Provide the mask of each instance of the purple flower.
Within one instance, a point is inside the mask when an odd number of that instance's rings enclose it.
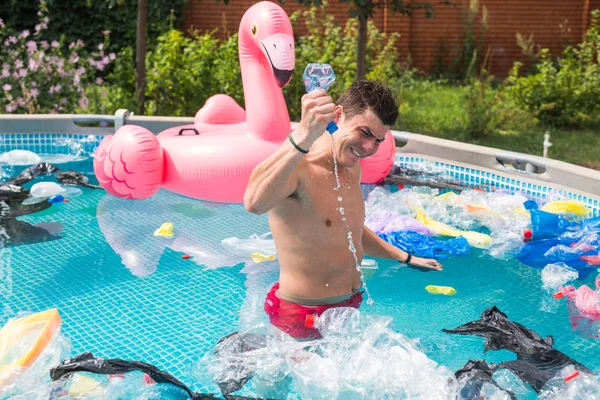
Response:
[[[16,44],[17,42],[17,38],[14,36],[9,36],[8,41],[13,44]]]
[[[2,87],[3,90],[6,91],[10,91],[12,88],[13,87],[9,84],[4,84]]]
[[[14,104],[7,104],[5,108],[6,112],[10,113],[16,110],[17,106]]]
[[[101,44],[98,44],[97,48],[99,49],[97,50],[102,50],[104,47],[103,43],[99,43]]]
[[[24,65],[22,60],[16,60],[14,65],[14,69],[16,70],[22,68],[23,66]]]
[[[40,32],[39,31],[42,29],[42,25],[41,24],[37,24],[36,26],[35,24],[35,32],[36,34]]]
[[[0,17],[0,27],[4,26],[4,23],[2,19]]]
[[[19,36],[19,37],[24,38],[25,38],[29,37],[30,33],[29,30],[26,30],[22,31],[20,35]]]
[[[112,32],[109,30],[105,30],[101,32],[104,33],[102,34],[106,36],[108,35]]]
[[[30,58],[29,61],[29,69],[34,72],[38,70],[39,66],[39,64],[32,58]]]
[[[87,98],[83,92],[82,95],[79,101],[78,102],[79,106],[83,109],[87,109],[89,105],[89,102]]]
[[[51,43],[51,47],[56,48],[60,47],[59,46],[59,42],[55,40],[54,39]]]
[[[22,77],[26,77],[27,75],[27,70],[23,68],[19,70],[19,76]]]
[[[110,53],[109,55],[109,59],[112,61],[116,59],[116,57],[115,53]]]
[[[103,81],[104,80],[100,77],[99,76],[96,80],[96,84],[98,85],[102,85]]]
[[[47,49],[49,46],[48,42],[46,41],[41,41],[41,46],[43,49]]]
[[[31,40],[31,41],[26,42],[27,50],[30,54],[33,53],[37,50],[37,46],[36,42]]]
[[[30,94],[33,98],[37,98],[37,97],[39,94],[39,90],[34,88],[35,89],[31,89]]]

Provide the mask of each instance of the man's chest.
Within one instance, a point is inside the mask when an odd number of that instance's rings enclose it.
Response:
[[[328,226],[346,226],[354,228],[364,223],[365,207],[360,185],[353,177],[355,176],[341,173],[339,177],[339,188],[334,174],[330,174],[318,177],[314,177],[303,181],[298,194],[302,209],[311,213],[313,217],[323,221]]]

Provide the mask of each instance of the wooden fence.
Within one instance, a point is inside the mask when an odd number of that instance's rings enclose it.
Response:
[[[549,48],[553,54],[558,54],[565,46],[579,43],[589,23],[591,11],[600,8],[600,0],[480,0],[480,10],[476,18],[477,38],[483,36],[483,52],[490,52],[489,70],[495,76],[505,76],[515,60],[527,62],[527,58],[517,44],[516,34],[532,35],[536,45]],[[469,0],[453,0],[457,7],[437,6],[433,19],[427,19],[422,12],[415,12],[412,17],[403,16],[386,9],[378,9],[373,20],[382,32],[398,32],[402,36],[397,46],[403,58],[410,56],[412,65],[424,73],[430,73],[435,64],[447,67],[462,44],[464,36],[464,17],[469,5]],[[251,0],[231,0],[229,5],[209,0],[190,0],[185,16],[184,29],[217,30],[217,36],[223,36],[237,32],[239,22],[246,9],[257,1]],[[328,10],[336,17],[336,22],[342,24],[349,17],[347,5],[330,0]],[[292,0],[287,0],[282,6],[288,14],[305,8]],[[483,30],[481,23],[483,5],[487,8],[487,27]],[[299,36],[305,32],[301,21],[295,33]]]

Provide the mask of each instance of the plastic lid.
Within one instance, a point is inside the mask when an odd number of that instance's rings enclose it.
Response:
[[[305,318],[305,327],[308,328],[314,328],[315,326],[316,319],[316,315],[312,314],[307,314]]]
[[[528,229],[526,229],[523,234],[524,238],[527,239],[531,239],[533,235],[532,230]]]

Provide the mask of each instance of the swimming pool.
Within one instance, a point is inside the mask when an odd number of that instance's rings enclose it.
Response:
[[[265,294],[278,277],[277,263],[255,264],[246,259],[225,254],[220,241],[230,237],[246,238],[252,234],[262,234],[269,231],[267,217],[247,213],[241,205],[212,204],[186,198],[162,190],[150,199],[134,202],[113,197],[100,190],[83,188],[83,194],[68,203],[61,203],[41,212],[19,218],[31,224],[59,222],[63,225],[59,240],[4,248],[0,263],[1,324],[21,311],[40,311],[57,306],[63,319],[62,332],[71,339],[73,356],[88,350],[101,357],[140,360],[153,364],[177,377],[195,390],[218,392],[216,385],[207,386],[192,374],[193,365],[225,335],[267,321],[262,308]],[[430,358],[454,371],[471,359],[494,361],[514,359],[514,354],[504,351],[483,353],[482,338],[449,335],[440,331],[478,319],[484,309],[496,305],[511,318],[544,336],[551,335],[555,338],[555,348],[595,370],[600,371],[600,345],[597,340],[584,338],[570,328],[566,302],[551,302],[541,287],[540,272],[514,260],[504,261],[493,258],[485,251],[473,249],[470,254],[445,260],[443,273],[416,271],[387,260],[377,260],[380,268],[366,280],[375,303],[374,313],[392,317],[396,330],[411,338],[419,338],[419,346]],[[423,289],[430,284],[452,286],[459,292],[455,297],[432,296]],[[63,169],[74,169],[89,175],[94,182],[90,158],[57,165]],[[42,138],[31,137],[32,143],[4,140],[0,152],[7,151],[11,146],[34,149]],[[152,233],[164,222],[174,223],[175,238],[154,237]],[[40,152],[73,154],[73,147],[60,145]],[[94,147],[95,138],[86,137],[85,145]],[[592,286],[595,274],[582,282]],[[363,186],[365,195],[374,187]],[[191,259],[182,259],[182,254],[192,255]],[[76,142],[83,137],[66,137]]]

